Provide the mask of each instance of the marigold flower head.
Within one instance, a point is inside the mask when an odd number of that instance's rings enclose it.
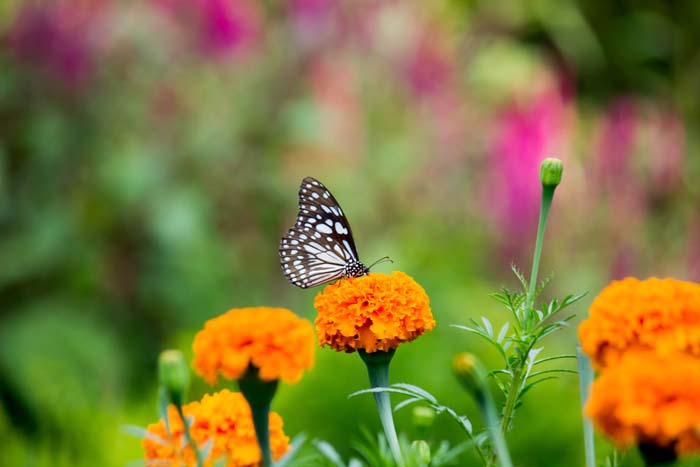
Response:
[[[653,349],[663,354],[680,351],[700,357],[700,285],[673,279],[664,279],[652,278],[641,281],[635,278],[627,278],[620,281],[614,281],[604,289],[594,300],[589,310],[589,318],[582,322],[578,331],[583,350],[592,358],[594,366],[599,369],[615,362],[627,351],[637,349]]]
[[[206,322],[204,329],[198,332],[193,342],[194,358],[194,367],[198,374],[211,384],[216,384],[219,375],[227,379],[240,379],[251,365],[258,370],[258,377],[264,381],[281,380],[292,384],[299,380],[304,370],[310,368],[313,364],[315,346],[313,328],[310,322],[297,316],[293,312],[280,308],[256,307],[250,308],[233,309],[222,315]]]
[[[318,312],[315,323],[320,345],[327,345],[339,351],[352,352],[358,349],[363,349],[369,353],[394,349],[401,343],[411,341],[435,326],[429,303],[429,298],[422,287],[409,276],[396,270],[390,275],[379,273],[373,273],[355,278],[348,278],[327,286],[315,298],[314,305]]]
[[[700,359],[683,353],[661,355],[653,351],[631,351],[624,355],[617,363],[606,368],[592,386],[589,400],[586,406],[586,412],[593,420],[598,428],[620,445],[648,443],[664,447],[674,447],[678,454],[689,452],[700,452],[700,419],[697,415],[700,411]]]
[[[201,401],[192,402],[182,407],[186,417],[192,417],[191,437],[200,446],[212,441],[212,446],[204,465],[210,467],[223,456],[226,460],[226,467],[256,467],[261,465],[261,453],[257,443],[251,412],[248,404],[242,394],[225,390],[209,395],[205,395]],[[147,437],[142,440],[142,446],[145,452],[145,460],[166,467],[188,467],[196,465],[196,458],[193,450],[184,440],[184,426],[174,406],[170,406],[168,411],[169,433],[162,419],[146,428],[150,433],[160,438],[163,443]],[[270,440],[272,454],[275,459],[280,457],[289,449],[289,438],[283,433],[283,421],[277,413],[271,412],[269,416]]]

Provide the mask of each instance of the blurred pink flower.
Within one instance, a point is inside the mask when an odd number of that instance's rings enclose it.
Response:
[[[597,151],[597,163],[599,179],[611,184],[617,185],[624,179],[629,178],[629,162],[636,137],[639,120],[636,102],[630,98],[625,97],[616,99],[610,107],[605,118],[602,129]]]
[[[289,6],[289,11],[292,23],[301,45],[305,49],[316,49],[324,46],[328,47],[329,42],[333,42],[334,37],[338,32],[338,0],[291,0]]]
[[[92,2],[70,1],[56,4],[48,3],[34,3],[22,7],[10,29],[9,42],[17,57],[25,63],[36,68],[47,75],[51,79],[57,80],[68,88],[75,89],[84,84],[93,73],[95,66],[97,19],[101,12],[101,7],[105,2]]]
[[[260,14],[256,3],[248,0],[156,0],[157,4],[164,9],[185,27],[193,28],[192,32],[196,35],[199,47],[208,55],[216,57],[226,57],[245,50],[257,40],[260,30]]]
[[[493,205],[497,223],[504,236],[503,254],[512,256],[531,248],[530,240],[535,237],[541,191],[539,183],[533,181],[539,180],[539,164],[545,157],[550,156],[564,133],[564,120],[568,98],[563,96],[559,88],[545,90],[528,103],[519,105],[513,104],[504,110],[496,123],[495,137],[491,144],[489,160],[493,176],[487,190],[488,202]]]
[[[434,34],[428,34],[419,39],[410,53],[406,61],[406,72],[409,83],[414,93],[420,96],[430,95],[434,95],[444,90],[451,85],[453,74],[453,64],[450,55],[446,53],[440,45],[435,39]]]
[[[654,197],[662,197],[678,188],[683,177],[685,161],[685,127],[682,119],[676,112],[670,110],[659,112],[652,121],[650,148],[651,159],[650,163],[652,188]]]

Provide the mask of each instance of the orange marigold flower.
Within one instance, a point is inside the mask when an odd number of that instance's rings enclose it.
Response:
[[[225,457],[227,467],[256,467],[261,465],[261,453],[257,443],[250,407],[241,393],[225,390],[209,395],[205,395],[201,401],[192,402],[183,406],[184,415],[193,419],[190,434],[199,446],[203,446],[208,442],[212,442],[212,447],[204,465],[212,466],[216,460]],[[170,406],[168,412],[169,434],[162,419],[156,423],[149,425],[147,430],[158,438],[143,438],[142,443],[146,461],[165,467],[187,467],[196,465],[195,453],[184,440],[184,426],[174,406]],[[283,421],[277,413],[271,412],[269,418],[271,452],[276,460],[289,449],[289,438],[283,433]]]
[[[293,384],[299,380],[304,370],[310,368],[313,364],[315,346],[313,328],[310,322],[297,316],[287,309],[263,307],[248,308],[233,309],[222,315],[206,322],[204,329],[197,333],[193,342],[194,358],[194,365],[196,372],[211,384],[216,384],[218,375],[228,379],[240,379],[251,365],[257,368],[259,378],[265,381],[280,380]]]
[[[591,357],[596,368],[603,368],[619,359],[623,353],[633,349],[654,349],[663,354],[680,351],[700,357],[700,285],[673,279],[664,279],[652,278],[641,281],[635,278],[627,278],[620,281],[614,281],[595,298],[589,310],[589,318],[582,322],[578,331],[583,350]]]
[[[662,355],[652,351],[632,351],[624,355],[619,362],[606,368],[592,386],[589,400],[586,406],[586,412],[594,421],[598,428],[620,445],[648,443],[664,447],[675,447],[677,453],[700,452],[700,419],[697,415],[700,411],[700,359],[683,353]]]
[[[401,343],[411,341],[435,326],[429,303],[429,298],[422,287],[409,276],[396,270],[391,275],[375,273],[355,278],[348,278],[327,286],[315,298],[314,305],[319,313],[315,322],[320,345],[328,345],[339,351],[352,352],[358,349],[363,349],[369,353],[394,349]]]

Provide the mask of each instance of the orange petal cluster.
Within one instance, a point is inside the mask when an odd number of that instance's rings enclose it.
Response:
[[[666,447],[674,446],[678,454],[689,452],[700,452],[700,370],[700,359],[686,354],[661,355],[653,351],[633,351],[626,354],[613,365],[606,368],[598,379],[594,382],[586,409],[587,414],[592,418],[599,429],[621,445],[648,443]]]
[[[352,352],[362,348],[369,353],[394,349],[401,343],[411,341],[435,326],[429,303],[429,298],[424,289],[409,276],[402,272],[396,271],[391,274],[374,273],[360,277],[341,280],[327,286],[315,298],[314,305],[318,313],[315,323],[320,346],[328,345],[338,351]]]
[[[301,378],[302,372],[313,365],[315,346],[313,328],[310,322],[297,316],[288,309],[264,307],[233,309],[222,315],[206,322],[204,329],[197,333],[193,343],[195,371],[210,384],[216,384],[219,375],[227,379],[238,379],[243,376],[250,364],[258,369],[259,378],[266,381],[279,380],[294,384]]]
[[[205,395],[201,401],[195,401],[184,406],[183,411],[186,417],[192,417],[193,421],[190,431],[192,437],[200,447],[211,441],[212,447],[204,464],[208,467],[213,466],[218,459],[225,458],[227,467],[257,467],[261,465],[261,453],[257,443],[250,408],[242,394],[225,390],[209,395]],[[146,465],[157,465],[167,467],[188,467],[197,465],[194,452],[184,440],[184,426],[174,406],[170,406],[168,414],[169,434],[162,419],[156,423],[149,425],[147,430],[158,438],[144,438],[141,443],[145,453]],[[269,418],[271,455],[276,459],[280,457],[289,449],[289,438],[283,433],[283,421],[277,413],[271,412]]]
[[[589,318],[581,324],[578,331],[583,350],[590,356],[596,368],[601,369],[617,361],[628,351],[638,349],[653,349],[663,354],[681,351],[700,357],[700,284],[671,279],[652,278],[645,280],[627,278],[620,281],[614,281],[595,298],[589,310]]]

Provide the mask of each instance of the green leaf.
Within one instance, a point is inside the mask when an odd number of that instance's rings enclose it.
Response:
[[[293,438],[290,444],[290,448],[279,460],[274,463],[274,467],[287,467],[291,462],[297,454],[306,441],[307,437],[304,433],[300,433]]]
[[[561,355],[560,355],[548,357],[543,358],[534,362],[533,366],[551,361],[557,360],[560,359],[576,359],[577,357],[576,355],[570,354],[563,354]]]
[[[393,388],[397,388],[406,390],[410,391],[428,401],[435,403],[438,401],[433,395],[421,388],[417,386],[405,383],[396,383],[390,386]]]
[[[126,434],[139,438],[145,438],[150,440],[161,445],[166,446],[171,443],[167,440],[162,438],[142,427],[134,425],[124,425],[121,427],[121,431]]]
[[[321,440],[313,440],[312,443],[324,457],[333,463],[337,467],[346,467],[346,466],[338,452],[334,448],[331,444],[325,441]]]
[[[529,286],[528,282],[520,271],[515,265],[516,264],[511,264],[511,269],[518,279],[521,284],[522,287],[524,292],[527,293]]]

